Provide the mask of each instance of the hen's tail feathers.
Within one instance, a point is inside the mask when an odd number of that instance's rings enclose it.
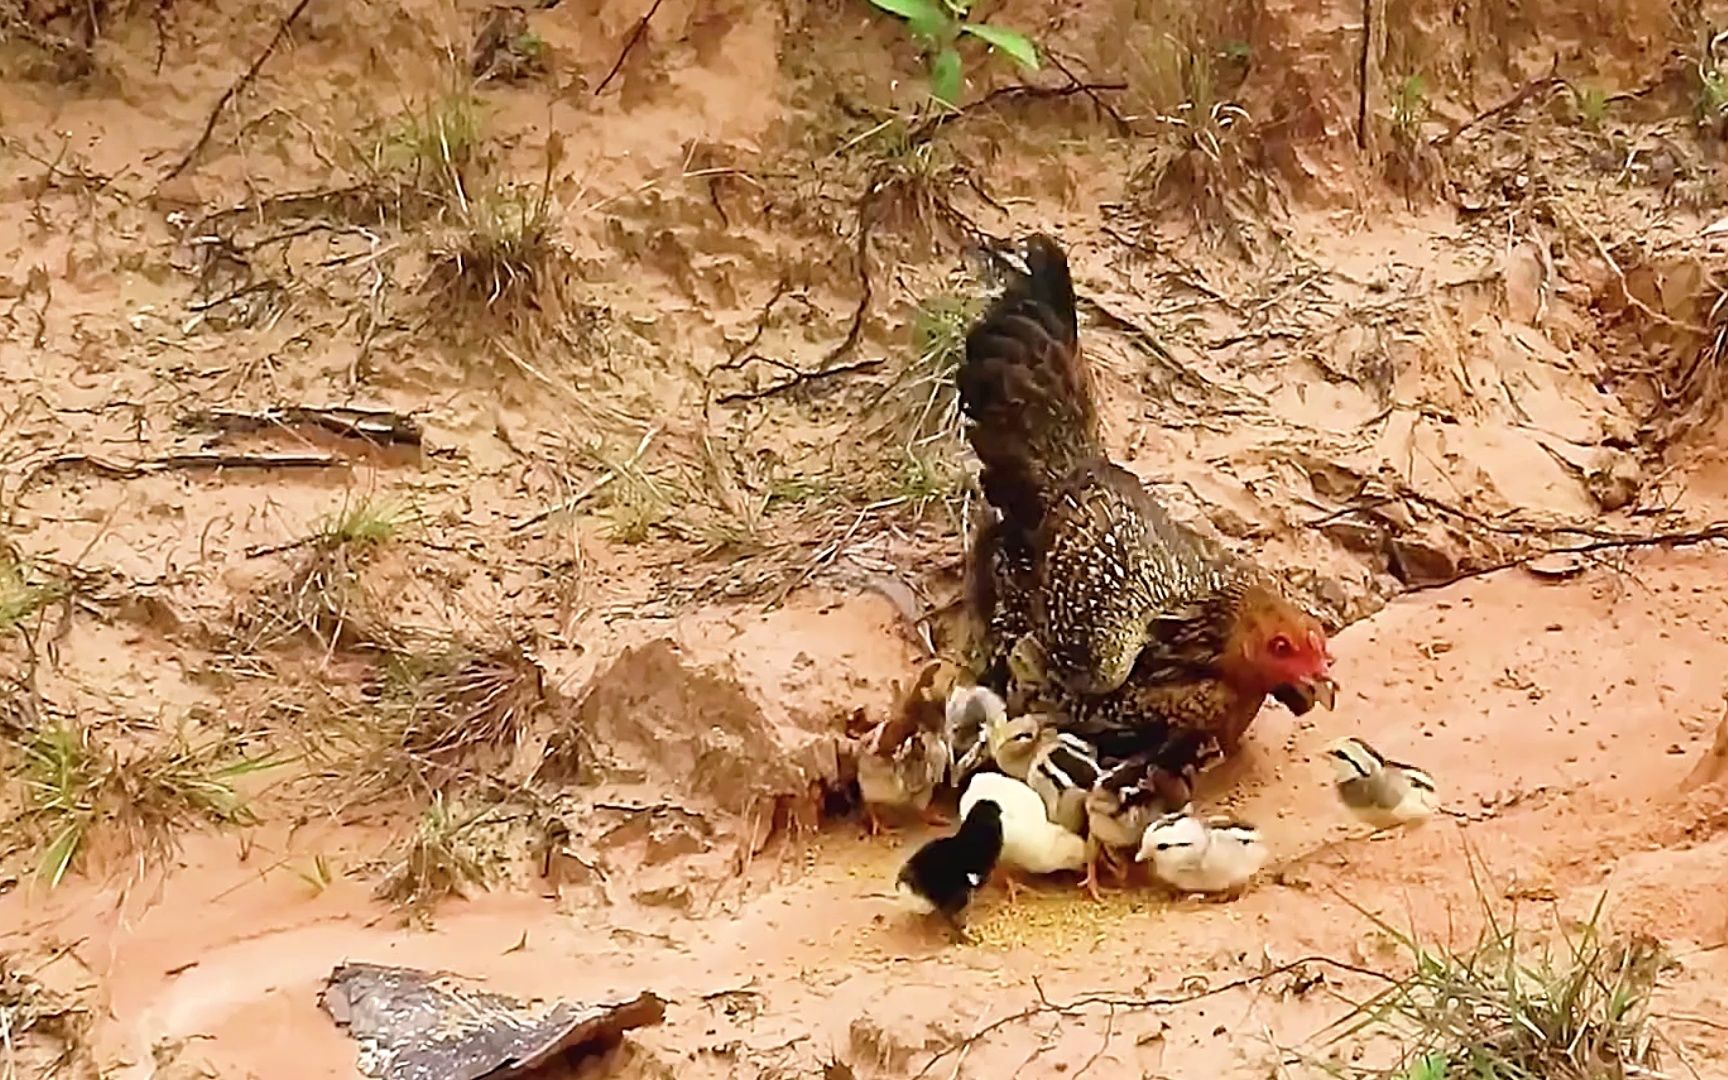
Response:
[[[1016,278],[970,330],[958,376],[961,405],[970,422],[967,436],[982,465],[981,482],[987,499],[1006,519],[1023,529],[1035,528],[1042,517],[1046,492],[1078,462],[1101,452],[1101,444],[1089,377],[1078,353],[1075,298],[1067,261],[1061,248],[1048,236],[1034,235],[1026,244],[1027,273]]]

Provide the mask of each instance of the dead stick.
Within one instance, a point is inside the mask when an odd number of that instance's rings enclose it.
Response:
[[[1046,997],[1037,979],[1032,979],[1039,1001],[1015,1013],[1009,1014],[979,1028],[973,1034],[938,1052],[914,1075],[914,1080],[921,1080],[940,1062],[957,1053],[964,1053],[975,1043],[1003,1027],[1043,1014],[1071,1015],[1085,1008],[1099,1006],[1125,1010],[1146,1010],[1155,1008],[1180,1007],[1227,993],[1256,986],[1280,975],[1295,972],[1311,965],[1322,965],[1390,983],[1397,981],[1385,973],[1325,956],[1313,955],[1294,960],[1254,975],[1242,977],[1217,986],[1184,995],[1133,998],[1104,994],[1088,994],[1063,1003],[1054,1002]]]
[[[718,403],[727,404],[764,399],[815,382],[845,374],[875,370],[883,365],[882,359],[863,359],[822,368],[814,371],[802,372],[758,390],[728,393],[717,398]]]
[[[113,461],[85,454],[65,454],[43,464],[42,469],[82,464],[109,475],[129,478],[152,474],[171,469],[300,468],[323,468],[346,467],[348,462],[335,456],[319,454],[264,454],[178,453],[157,458],[132,461]]]
[[[1436,137],[1430,144],[1437,148],[1448,145],[1467,131],[1483,123],[1511,113],[1542,91],[1557,89],[1567,84],[1557,77],[1558,59],[1557,54],[1549,74],[1531,81],[1504,102],[1472,117],[1457,127]]]
[[[210,113],[200,137],[180,161],[163,176],[162,181],[170,180],[181,174],[192,162],[208,143],[224,109],[235,96],[255,79],[264,64],[286,36],[292,25],[309,4],[311,0],[299,0],[278,25],[275,33],[244,74],[225,90]]]
[[[1714,542],[1728,542],[1728,522],[1689,532],[1665,533],[1599,539],[1584,543],[1551,547],[1461,573],[1447,580],[1410,586],[1405,592],[1427,591],[1527,564],[1548,555],[1567,554],[1585,554],[1608,550],[1624,550],[1648,547],[1685,547]]]
[[[1137,134],[1132,124],[1116,109],[1101,97],[1097,91],[1099,87],[1093,84],[1088,84],[1079,79],[1059,56],[1053,52],[1046,50],[1046,55],[1053,65],[1068,79],[1073,90],[1082,93],[1092,101],[1096,107],[1113,121],[1117,128],[1119,134],[1132,135]]]
[[[651,20],[661,5],[662,0],[654,0],[650,8],[638,22],[629,36],[612,67],[594,92],[594,96],[601,94],[621,70],[627,59],[645,34]]]

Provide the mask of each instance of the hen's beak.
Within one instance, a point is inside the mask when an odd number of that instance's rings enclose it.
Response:
[[[1286,684],[1275,689],[1272,695],[1298,717],[1304,715],[1316,705],[1322,705],[1329,710],[1334,709],[1337,684],[1329,677],[1323,676],[1317,679],[1300,684]]]

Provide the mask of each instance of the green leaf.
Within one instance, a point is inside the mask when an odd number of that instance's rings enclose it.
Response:
[[[932,58],[930,69],[931,94],[939,101],[950,106],[957,106],[962,88],[962,61],[958,52],[951,47],[943,49]]]
[[[915,24],[939,24],[944,18],[942,10],[934,0],[869,0],[873,5],[885,11],[903,18]]]
[[[1036,71],[1039,67],[1037,49],[1028,38],[1015,31],[988,24],[966,24],[961,30],[983,40],[993,48],[1005,53],[1027,70]]]
[[[58,887],[68,871],[81,843],[83,831],[82,823],[75,821],[65,824],[43,854],[39,873],[49,878],[50,888]]]
[[[1429,1054],[1409,1065],[1406,1074],[1407,1080],[1445,1080],[1448,1062],[1445,1056],[1438,1054]]]

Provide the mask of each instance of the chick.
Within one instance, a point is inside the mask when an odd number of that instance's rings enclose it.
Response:
[[[992,762],[1005,774],[1023,781],[1028,778],[1044,723],[1040,714],[1028,714],[1010,718],[1005,712],[1000,716],[994,717],[984,726],[984,740]]]
[[[961,917],[973,894],[992,875],[1003,850],[1004,837],[1001,807],[997,802],[983,798],[972,805],[955,835],[929,840],[910,857],[899,872],[895,890],[915,910],[923,914],[938,914],[947,922],[957,941],[966,938]]]
[[[1009,713],[1001,697],[987,687],[956,685],[949,691],[945,704],[944,731],[952,755],[951,776],[955,785],[962,785],[980,768],[987,764],[990,754],[987,732],[993,727],[1006,722]]]
[[[1000,807],[1004,838],[999,867],[1006,871],[1017,870],[1036,875],[1081,869],[1086,857],[1086,843],[1076,834],[1050,821],[1042,798],[1023,782],[1000,773],[983,772],[972,778],[960,800],[960,812],[964,818],[979,801],[993,801]],[[1012,901],[1017,897],[1018,886],[1010,874],[1003,874]]]
[[[1341,739],[1329,745],[1326,752],[1336,774],[1335,786],[1341,801],[1354,815],[1377,831],[1421,823],[1439,807],[1435,784],[1430,775],[1417,767],[1388,760],[1363,740],[1353,737]]]
[[[1076,834],[1085,834],[1088,827],[1087,801],[1090,793],[1104,774],[1093,750],[1084,740],[1047,726],[1041,729],[1034,743],[1032,759],[1027,773],[1027,783],[1044,801],[1048,817],[1051,821]]]
[[[1201,819],[1185,811],[1159,817],[1147,830],[1136,858],[1139,862],[1150,862],[1155,876],[1180,891],[1200,893],[1236,892],[1264,867],[1269,854],[1258,831],[1253,826],[1224,817]]]
[[[1130,759],[1116,765],[1097,779],[1085,799],[1088,851],[1085,887],[1095,900],[1100,898],[1096,865],[1101,856],[1109,864],[1118,885],[1126,879],[1126,868],[1117,858],[1117,852],[1137,850],[1147,828],[1154,819],[1185,804],[1188,790],[1182,787],[1179,794],[1166,790],[1161,772],[1153,769],[1150,774],[1145,759]]]
[[[950,822],[931,811],[930,804],[935,791],[947,774],[951,754],[943,732],[943,710],[928,698],[927,690],[938,668],[934,665],[927,666],[910,693],[903,698],[894,713],[871,730],[864,738],[857,760],[859,786],[872,836],[882,831],[881,809],[910,810],[923,816],[928,823],[945,825]]]

